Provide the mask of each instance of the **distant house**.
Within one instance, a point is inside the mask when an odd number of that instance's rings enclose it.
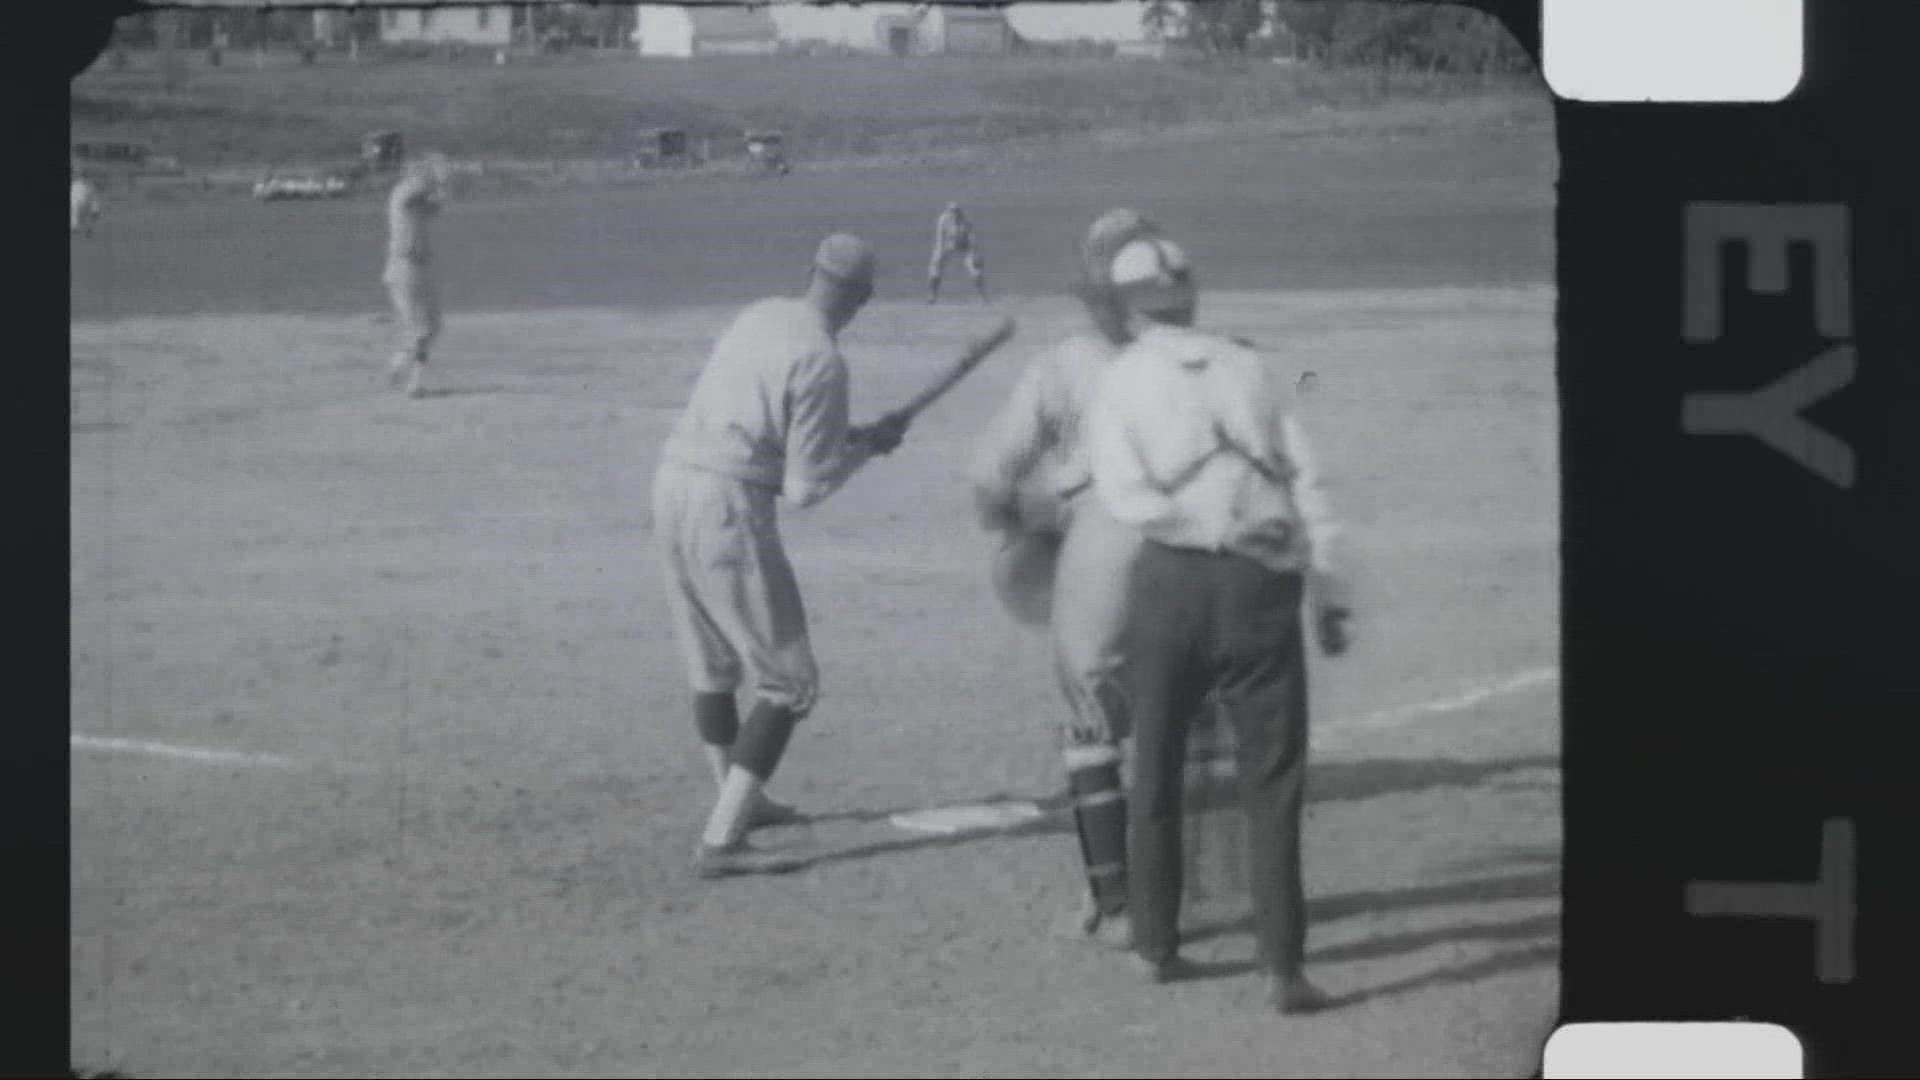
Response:
[[[453,43],[489,46],[505,46],[512,43],[514,28],[513,8],[503,4],[420,8],[403,8],[381,5],[379,13],[379,39],[386,43]]]
[[[655,4],[637,4],[637,23],[633,38],[642,56],[689,58],[703,56],[734,55],[769,55],[777,51],[780,39],[775,21],[765,9],[738,7],[698,7]]]
[[[897,52],[903,55],[911,49],[913,24],[917,21],[916,5],[908,3],[873,3],[857,7],[847,4],[814,5],[799,3],[780,3],[770,8],[780,42],[788,46],[826,46],[864,52]]]
[[[790,46],[822,45],[855,51],[903,56],[957,54],[967,56],[1009,52],[1014,38],[1005,13],[997,9],[909,3],[891,3],[814,5],[782,2],[770,9],[781,43]]]
[[[1007,19],[1013,31],[1024,41],[1049,45],[1088,43],[1113,46],[1119,51],[1128,53],[1150,51],[1158,44],[1146,28],[1145,16],[1148,4],[1145,0],[1114,0],[1110,2],[1014,3],[1006,9]]]
[[[922,17],[917,51],[925,54],[948,55],[995,55],[1009,52],[1014,38],[1006,14],[997,8],[978,8],[944,5],[935,5],[926,10]]]

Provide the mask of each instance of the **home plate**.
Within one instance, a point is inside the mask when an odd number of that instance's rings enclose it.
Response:
[[[1016,801],[945,806],[893,814],[889,820],[897,827],[912,832],[947,835],[969,832],[1006,830],[1041,820],[1044,815],[1040,807],[1033,803]]]

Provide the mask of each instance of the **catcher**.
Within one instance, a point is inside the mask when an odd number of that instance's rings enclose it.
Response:
[[[1125,617],[1117,603],[1138,537],[1095,507],[1080,422],[1103,373],[1125,339],[1126,314],[1107,277],[1111,260],[1131,240],[1159,233],[1157,227],[1132,210],[1114,209],[1096,220],[1083,242],[1081,277],[1074,290],[1090,317],[1085,326],[1034,358],[978,444],[971,472],[977,511],[983,528],[1002,537],[994,568],[995,590],[1017,620],[1030,625],[1050,624],[1056,677],[1070,709],[1061,744],[1088,892],[1083,907],[1072,915],[1068,933],[1120,948],[1128,947],[1127,806],[1122,775],[1122,749],[1129,727],[1115,680],[1118,667],[1114,636]]]

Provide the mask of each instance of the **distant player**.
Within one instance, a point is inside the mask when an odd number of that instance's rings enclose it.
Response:
[[[693,713],[719,792],[697,850],[696,869],[703,876],[782,871],[799,863],[749,846],[744,836],[751,827],[792,821],[797,814],[763,794],[795,727],[815,706],[818,678],[803,601],[777,527],[777,499],[805,508],[828,498],[873,456],[891,452],[904,436],[906,421],[890,420],[866,427],[849,427],[849,375],[836,339],[871,297],[876,263],[868,247],[855,237],[836,233],[818,247],[803,297],[764,299],[745,308],[719,338],[663,450],[653,492],[653,520],[665,575],[669,610],[693,690]],[[736,693],[744,688],[753,703],[744,723],[739,720]]]
[[[1120,948],[1129,947],[1126,821],[1122,746],[1129,735],[1127,715],[1119,705],[1117,636],[1124,622],[1125,575],[1139,544],[1137,534],[1102,514],[1090,500],[1091,480],[1082,423],[1101,377],[1124,342],[1125,312],[1108,279],[1112,258],[1131,241],[1159,231],[1134,211],[1116,208],[1094,221],[1083,243],[1078,297],[1087,308],[1088,322],[1034,358],[977,445],[971,471],[976,505],[983,527],[1001,536],[1011,558],[1015,544],[1029,546],[1040,564],[1050,555],[1058,562],[1051,578],[1032,587],[1052,590],[1049,617],[1056,675],[1068,706],[1061,739],[1085,881],[1084,906],[1072,914],[1066,932]]]
[[[387,206],[388,236],[387,258],[382,279],[388,293],[398,327],[399,345],[389,364],[389,377],[396,385],[404,380],[407,396],[417,398],[423,396],[423,377],[431,347],[441,331],[441,316],[428,236],[430,220],[439,213],[447,194],[448,168],[444,157],[433,155],[408,163],[390,195]]]
[[[936,303],[947,261],[955,257],[961,257],[980,298],[986,299],[983,264],[972,226],[959,203],[953,201],[945,207],[936,222],[933,250],[928,273],[928,304]]]
[[[70,187],[70,235],[92,238],[95,225],[101,215],[101,206],[98,188],[84,172],[75,172],[72,176]]]

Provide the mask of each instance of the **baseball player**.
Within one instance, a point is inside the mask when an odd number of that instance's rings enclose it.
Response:
[[[70,187],[70,235],[77,235],[91,239],[95,225],[101,215],[101,206],[98,188],[86,173],[76,171],[72,177]]]
[[[1178,953],[1185,742],[1191,722],[1211,707],[1233,728],[1242,805],[1248,819],[1254,921],[1276,1008],[1286,1013],[1323,1009],[1329,1001],[1304,975],[1306,917],[1301,864],[1301,826],[1308,732],[1304,608],[1311,608],[1320,646],[1330,656],[1345,652],[1350,608],[1333,552],[1335,529],[1307,442],[1262,355],[1229,338],[1192,329],[1198,299],[1185,252],[1166,239],[1148,238],[1129,243],[1115,258],[1110,276],[1136,328],[1134,339],[1108,367],[1086,417],[1087,439],[1095,496],[1102,509],[1143,538],[1128,572],[1120,653],[1125,704],[1136,743],[1130,805],[1129,912],[1136,956],[1153,982],[1164,982],[1184,972]]]
[[[981,526],[1003,538],[1003,559],[1030,557],[1040,566],[1033,589],[1053,591],[1048,617],[1056,677],[1070,708],[1061,738],[1087,890],[1082,908],[1072,915],[1067,932],[1127,948],[1126,805],[1122,773],[1127,724],[1113,681],[1117,664],[1111,639],[1123,623],[1118,602],[1124,596],[1124,571],[1138,543],[1137,535],[1088,505],[1091,486],[1081,424],[1098,382],[1123,340],[1125,317],[1106,279],[1113,255],[1133,239],[1157,234],[1157,227],[1132,210],[1114,209],[1093,223],[1081,247],[1082,279],[1075,292],[1088,309],[1089,323],[1034,358],[981,438],[970,473]]]
[[[971,223],[958,202],[949,202],[936,220],[933,252],[928,271],[928,304],[936,304],[946,264],[956,255],[962,258],[980,299],[986,299],[983,264]]]
[[[836,338],[871,296],[876,263],[867,245],[849,234],[827,237],[817,249],[803,297],[762,299],[743,310],[715,343],[690,399],[665,444],[653,492],[654,527],[664,568],[670,613],[692,685],[694,718],[719,790],[696,853],[696,870],[704,876],[782,871],[800,863],[750,846],[744,838],[749,828],[792,820],[796,813],[764,795],[794,728],[816,705],[818,679],[802,598],[777,527],[776,499],[808,507],[835,493],[866,461],[897,448],[908,422],[893,417],[865,427],[849,427],[849,375]],[[736,693],[744,688],[754,701],[744,723],[739,720]]]
[[[389,378],[397,385],[404,379],[407,396],[414,398],[424,396],[423,378],[429,352],[441,329],[440,305],[433,272],[428,232],[430,220],[438,214],[446,198],[448,171],[444,157],[432,155],[408,163],[387,202],[388,241],[387,256],[382,278],[399,328],[400,344],[389,364]]]

